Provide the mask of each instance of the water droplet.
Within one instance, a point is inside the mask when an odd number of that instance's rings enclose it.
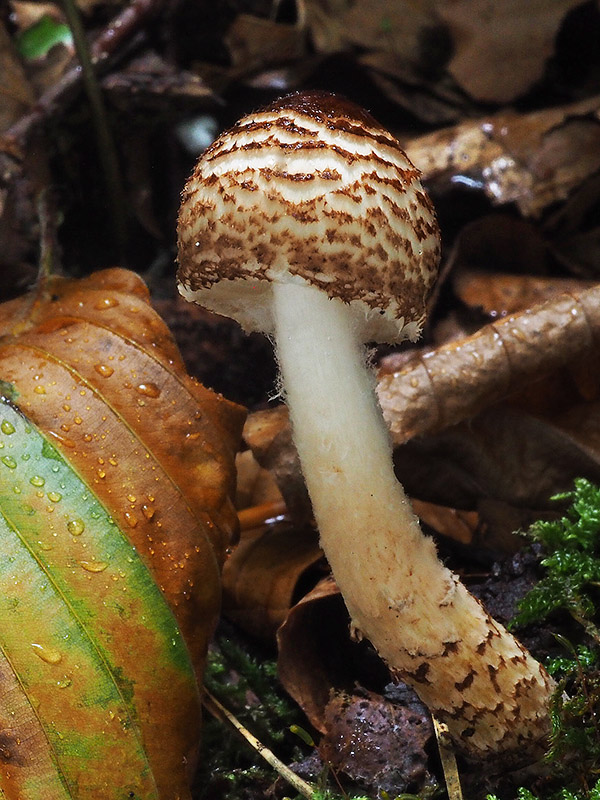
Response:
[[[52,544],[46,542],[38,541],[38,545],[41,550],[46,552],[52,550]]]
[[[112,308],[119,305],[119,301],[112,297],[105,297],[95,302],[94,308],[98,310],[104,310]]]
[[[87,433],[85,435],[84,433],[83,439],[85,442],[89,442],[92,441],[93,438],[91,434]]]
[[[138,520],[134,513],[132,513],[128,511],[126,512],[125,512],[124,516],[127,522],[130,527],[134,528],[138,525]]]
[[[35,654],[44,662],[53,665],[60,663],[62,659],[62,654],[58,651],[52,648],[44,646],[38,643],[32,643],[31,646],[34,650]]]
[[[51,430],[48,430],[47,434],[51,436],[56,440],[65,447],[70,448],[75,448],[75,442],[71,439]]]
[[[64,404],[62,407],[65,412],[69,412],[71,410],[71,406],[68,404]]]
[[[0,425],[0,429],[4,434],[9,435],[14,434],[15,430],[14,426],[7,420],[3,420]]]
[[[142,512],[144,516],[147,520],[151,520],[154,517],[156,509],[152,506],[147,504],[143,504],[141,508]]]
[[[118,462],[116,458],[112,457],[108,459],[109,464],[110,464],[113,466],[117,466],[118,464]]]
[[[114,369],[108,365],[100,364],[96,364],[94,367],[95,371],[100,375],[105,378],[110,377],[114,373]]]
[[[72,680],[69,676],[65,675],[62,679],[58,680],[56,683],[57,688],[67,688],[71,686],[72,684]]]
[[[98,469],[97,472],[98,476],[100,479],[104,479],[106,477],[106,473],[104,470],[100,469]]]
[[[156,398],[160,395],[161,391],[159,387],[154,383],[149,382],[147,383],[140,383],[135,387],[137,392],[145,396],[149,397]]]
[[[74,536],[79,536],[84,532],[85,528],[85,523],[79,518],[74,518],[67,523],[67,529],[70,534]]]
[[[99,573],[104,571],[108,566],[107,562],[87,561],[80,561],[79,563],[82,568],[91,573]]]
[[[57,492],[48,492],[48,498],[51,502],[56,503],[61,502],[59,501],[63,498],[61,494]]]
[[[75,424],[80,425],[82,422],[82,418],[78,415],[74,417],[74,420]]]
[[[127,500],[131,503],[135,503],[136,501],[136,496],[131,494],[128,494],[127,496]]]
[[[13,458],[9,456],[4,456],[0,458],[0,459],[4,465],[11,469],[15,469],[17,467],[17,463],[14,458]]]
[[[34,392],[37,394],[42,395],[46,394],[46,390],[44,386],[40,385],[36,385],[34,388]]]
[[[14,486],[13,487],[13,492],[16,494],[21,494],[22,492],[22,490],[20,486],[16,485]]]
[[[41,487],[45,485],[45,479],[39,475],[35,475],[30,478],[30,484],[37,487]]]

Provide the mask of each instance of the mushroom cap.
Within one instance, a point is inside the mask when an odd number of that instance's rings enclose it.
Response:
[[[419,172],[408,159],[396,139],[364,110],[345,99],[321,91],[289,95],[246,117],[216,139],[200,158],[183,192],[178,224],[178,285],[182,295],[218,313],[235,318],[247,330],[272,331],[271,282],[308,283],[351,306],[359,333],[364,341],[394,342],[417,338],[425,315],[426,303],[436,275],[440,251],[439,231],[432,203],[420,184]]]

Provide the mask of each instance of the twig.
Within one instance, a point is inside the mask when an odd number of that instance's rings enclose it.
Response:
[[[62,5],[72,34],[77,56],[81,65],[82,78],[90,108],[99,156],[106,187],[107,203],[110,213],[114,238],[119,256],[123,257],[126,250],[127,230],[125,197],[116,146],[109,122],[103,97],[96,74],[94,64],[79,10],[73,0],[62,0]]]
[[[283,500],[268,502],[243,509],[238,512],[238,517],[240,526],[240,530],[244,531],[260,527],[270,520],[280,517],[286,514],[287,510],[287,506]]]
[[[40,253],[39,258],[38,281],[41,284],[47,281],[50,277],[58,273],[58,264],[56,230],[56,212],[51,191],[48,187],[44,187],[38,194],[37,207],[40,230]]]
[[[432,716],[433,725],[436,738],[446,785],[448,800],[463,800],[462,792],[456,759],[449,734],[448,727]]]
[[[2,149],[7,151],[24,150],[30,136],[39,125],[60,112],[70,103],[75,93],[79,90],[83,78],[81,66],[77,63],[65,73],[62,78],[46,90],[31,109],[8,129],[2,137]],[[133,0],[130,4],[111,20],[91,45],[91,60],[96,69],[102,72],[107,69],[116,53],[120,52],[122,45],[144,27],[150,18],[156,15],[166,0]]]
[[[222,705],[205,687],[203,691],[203,705],[215,718],[230,724],[252,747],[266,762],[300,794],[310,800],[314,800],[315,792],[311,785],[299,777],[286,765],[277,758],[272,751],[265,746],[244,727],[235,716]]]

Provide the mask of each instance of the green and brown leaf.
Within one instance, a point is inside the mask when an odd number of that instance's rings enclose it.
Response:
[[[197,678],[202,673],[207,644],[216,623],[220,600],[220,565],[236,518],[229,498],[233,487],[233,460],[243,411],[188,378],[168,331],[150,306],[143,281],[125,270],[108,270],[80,282],[52,278],[34,294],[5,305],[0,328],[0,373],[3,397],[0,402],[0,651],[1,695],[0,788],[6,798],[186,798],[199,737],[200,703]]]

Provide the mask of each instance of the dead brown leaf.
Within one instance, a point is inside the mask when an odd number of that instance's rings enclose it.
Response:
[[[562,21],[570,9],[581,4],[581,0],[530,0],[526,3],[516,0],[500,0],[490,3],[486,0],[442,0],[436,4],[438,12],[448,25],[454,45],[454,54],[447,68],[465,91],[478,101],[496,103],[508,103],[531,89],[542,76],[548,59],[553,53],[556,34]]]
[[[332,687],[350,691],[358,680],[367,688],[384,687],[389,681],[389,672],[372,649],[363,642],[355,642],[350,639],[348,615],[341,595],[332,577],[326,577],[291,608],[284,622],[277,631],[278,655],[278,675],[284,687],[302,708],[312,725],[320,732],[326,732],[325,711]]]
[[[415,513],[423,524],[438,534],[449,538],[464,544],[468,544],[472,542],[475,532],[480,524],[479,513],[472,511],[462,511],[454,508],[412,498],[411,504]]]
[[[288,522],[269,525],[243,532],[240,541],[225,564],[223,572],[223,611],[230,620],[256,638],[271,642],[294,602],[303,578],[311,567],[315,567],[324,558],[318,544],[318,536],[314,529],[298,529]],[[316,570],[313,582],[317,580],[319,574]]]
[[[58,761],[56,782],[71,795],[83,775],[100,794],[114,786],[131,795],[128,787],[147,786],[165,798],[190,798],[188,766],[195,763],[199,737],[200,701],[198,686],[220,606],[220,564],[237,520],[232,504],[234,477],[233,461],[245,412],[194,381],[186,373],[176,345],[161,319],[151,308],[147,288],[137,274],[113,268],[77,281],[53,276],[41,281],[34,292],[4,304],[0,316],[0,377],[5,408],[15,406],[46,449],[46,477],[21,475],[16,458],[3,461],[3,469],[25,485],[47,487],[30,498],[37,521],[28,520],[24,529],[44,539],[35,558],[47,584],[60,586],[61,614],[72,614],[77,632],[86,628],[96,662],[77,651],[79,675],[96,686],[103,664],[111,682],[127,688],[116,706],[129,719],[135,721],[133,754],[141,747],[148,774],[140,777],[122,750],[112,763],[100,746],[87,745],[84,761],[53,751],[47,756]],[[70,728],[92,741],[96,716],[104,735],[110,722],[108,701],[71,688],[61,704],[55,677],[45,674],[36,693],[42,708],[36,725],[57,727],[71,738]],[[51,491],[52,459],[78,477],[87,509],[102,509],[84,520],[73,514],[66,476],[57,493]],[[8,773],[1,786],[11,795],[22,796],[21,784],[37,785],[35,747],[27,756],[28,770]],[[20,507],[4,502],[12,526],[19,524]],[[131,723],[100,737],[109,747]],[[160,603],[165,603],[162,621],[152,622],[152,609]],[[14,496],[4,475],[4,501]],[[123,542],[127,552],[119,562],[117,542]],[[17,428],[4,424],[4,433],[11,436]],[[104,522],[105,530],[95,527],[95,518]],[[58,653],[52,663],[68,660]],[[1,713],[10,716],[10,701]],[[77,685],[73,675],[64,686]],[[169,633],[155,634],[167,624]],[[180,666],[174,648],[184,657]],[[19,460],[28,463],[31,452]],[[50,736],[43,747],[52,747]]]
[[[523,216],[537,218],[551,205],[564,200],[600,167],[600,117],[598,96],[567,106],[522,114],[510,111],[474,121],[469,121],[406,142],[407,155],[423,173],[424,180],[437,195],[457,186],[481,192],[495,205],[515,204]]]
[[[488,273],[462,270],[452,281],[454,291],[459,299],[472,309],[477,309],[491,319],[498,319],[549,301],[565,293],[576,295],[580,292],[595,286],[596,282],[573,278],[549,278],[528,274],[518,275],[502,273]]]
[[[0,21],[0,134],[5,131],[35,102],[35,95],[18,56],[12,39]]]
[[[292,517],[300,524],[308,523],[312,517],[312,507],[302,475],[298,454],[293,444],[287,407],[282,405],[272,409],[256,412],[248,417],[244,430],[244,440],[251,449],[258,463],[265,469],[272,471]]]
[[[453,341],[419,357],[401,372],[381,377],[376,390],[394,441],[397,445],[416,436],[442,429],[472,416],[480,410],[537,380],[580,359],[588,359],[597,345],[600,328],[600,289],[593,287],[576,296],[563,295],[549,302],[490,324],[466,339]]]
[[[280,23],[249,14],[239,14],[230,27],[225,38],[225,43],[229,51],[233,68],[237,71],[242,70],[246,74],[273,65],[292,61],[304,54],[305,48],[304,34],[300,26]]]
[[[593,481],[600,481],[600,461],[596,455],[550,421],[537,418],[519,409],[499,405],[492,407],[463,423],[445,428],[438,433],[415,438],[395,450],[395,460],[398,477],[408,493],[440,504],[469,509],[477,508],[482,498],[492,498],[517,507],[543,509],[553,508],[550,497],[560,491],[568,491],[576,477],[586,476]]]

